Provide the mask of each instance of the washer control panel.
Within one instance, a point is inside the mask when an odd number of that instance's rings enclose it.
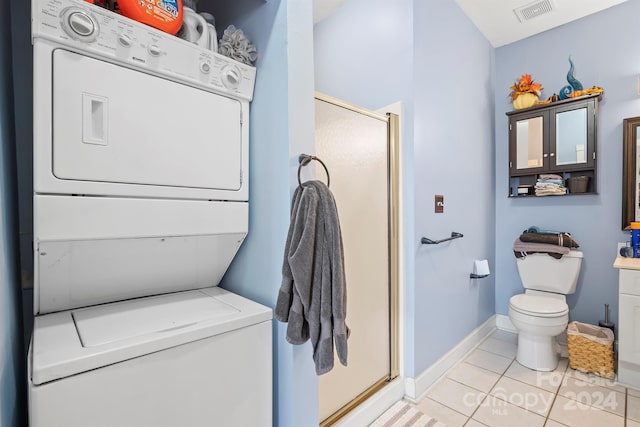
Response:
[[[46,39],[98,58],[103,58],[177,81],[200,87],[207,90],[251,101],[253,94],[256,71],[255,67],[244,64],[143,24],[80,0],[32,0],[32,35],[34,43],[39,38]]]

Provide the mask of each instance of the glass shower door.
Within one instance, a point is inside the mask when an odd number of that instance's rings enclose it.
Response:
[[[392,376],[392,287],[391,192],[390,153],[388,117],[347,105],[327,97],[317,96],[315,103],[315,153],[327,166],[331,177],[330,188],[336,200],[343,239],[347,293],[347,323],[352,331],[348,341],[348,367],[342,366],[336,358],[333,370],[319,378],[319,419],[327,424],[343,415],[385,384]],[[320,167],[316,167],[316,178],[326,183],[325,171]]]

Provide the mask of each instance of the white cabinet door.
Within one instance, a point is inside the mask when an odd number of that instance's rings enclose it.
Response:
[[[618,381],[622,384],[636,388],[640,388],[640,271],[634,270],[620,269],[619,282],[619,324],[618,347]]]
[[[620,294],[619,307],[619,360],[640,364],[640,295]]]

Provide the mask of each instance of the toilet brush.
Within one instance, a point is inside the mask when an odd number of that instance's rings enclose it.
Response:
[[[611,329],[615,334],[615,324],[609,321],[609,304],[604,304],[605,308],[605,319],[604,321],[600,320],[599,322],[599,326],[607,328]]]

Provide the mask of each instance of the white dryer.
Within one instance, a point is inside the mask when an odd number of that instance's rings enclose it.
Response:
[[[32,30],[34,54],[34,330],[29,353],[29,410],[31,426],[271,426],[271,309],[216,287],[246,236],[248,225],[248,119],[255,78],[255,69],[81,0],[32,0]]]

